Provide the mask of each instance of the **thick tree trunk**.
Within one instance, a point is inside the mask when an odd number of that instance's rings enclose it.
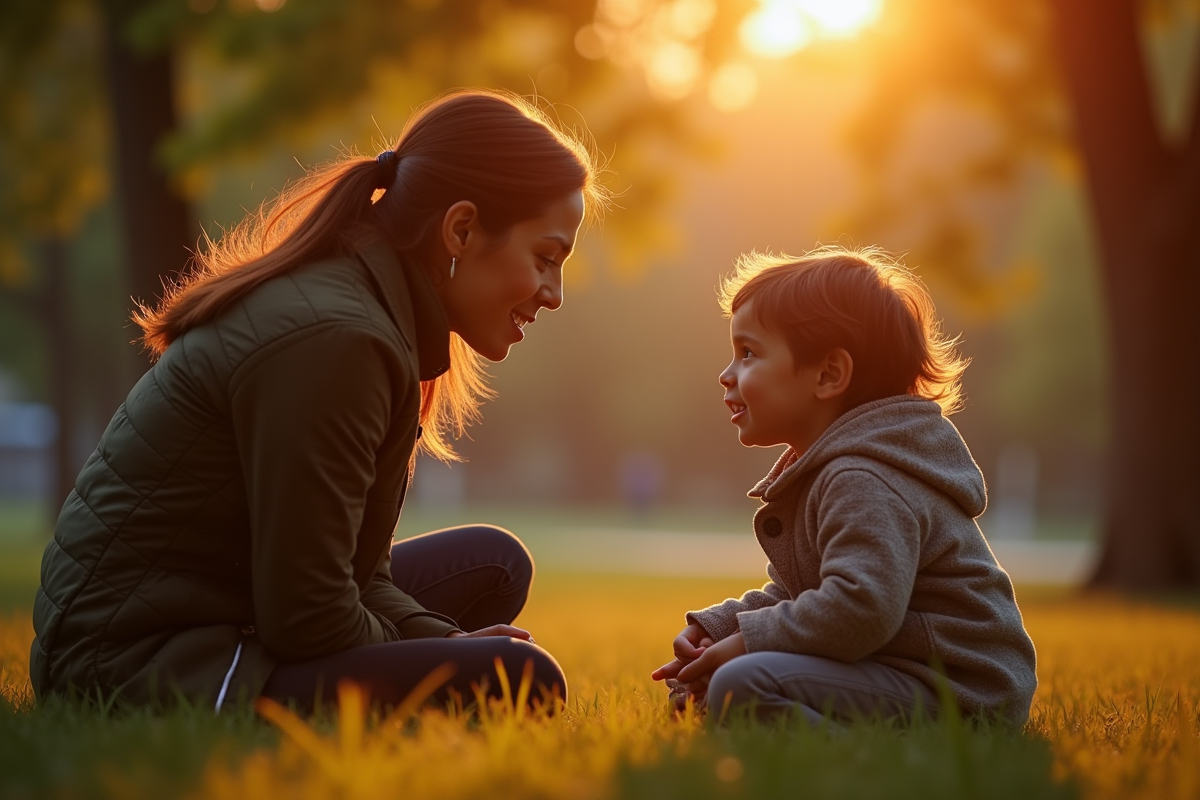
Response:
[[[1194,307],[1200,295],[1200,136],[1194,125],[1190,141],[1177,148],[1164,143],[1156,120],[1139,43],[1135,0],[1054,0],[1055,32],[1084,162],[1102,266],[1111,336],[1112,437],[1103,550],[1092,586],[1130,590],[1200,588],[1200,515],[1193,506],[1200,491],[1200,317]]]
[[[40,255],[46,279],[41,305],[41,317],[45,325],[50,361],[51,385],[51,404],[58,419],[58,429],[55,447],[54,490],[48,500],[49,520],[56,518],[67,495],[71,490],[82,464],[77,462],[75,454],[78,389],[79,385],[73,324],[74,315],[70,305],[67,245],[61,238],[51,237],[41,242]]]
[[[111,0],[105,3],[107,59],[115,121],[118,197],[131,296],[142,303],[153,303],[163,294],[163,278],[184,268],[195,240],[187,203],[172,185],[157,156],[157,148],[177,124],[174,102],[174,65],[171,51],[148,54],[137,53],[125,39],[126,22],[142,3],[134,1]]]

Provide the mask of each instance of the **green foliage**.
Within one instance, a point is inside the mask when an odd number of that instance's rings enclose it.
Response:
[[[1083,185],[1070,98],[1066,94],[1052,36],[1052,0],[987,0],[948,4],[932,0],[888,0],[882,22],[870,33],[862,51],[873,79],[867,99],[846,132],[846,141],[860,165],[866,200],[843,222],[869,240],[912,253],[909,261],[925,266],[935,282],[948,286],[971,307],[984,314],[1012,308],[1012,301],[1027,298],[1034,285],[1034,275],[1017,259],[1008,240],[1014,208],[1040,192],[1047,183],[1046,176]],[[1194,0],[1152,0],[1130,10],[1129,23],[1139,27],[1148,69],[1146,88],[1158,99],[1159,125],[1168,138],[1178,138],[1200,87],[1193,78],[1200,7]]]
[[[1016,245],[1026,258],[1037,259],[1041,281],[1036,294],[1007,315],[1003,323],[1005,345],[975,402],[989,406],[990,415],[1002,425],[1009,440],[1037,442],[1049,450],[1071,443],[1098,454],[1103,448],[1108,427],[1108,341],[1101,312],[1100,277],[1083,199],[1075,186],[1059,183],[1047,186],[1028,202]]]
[[[989,0],[948,4],[932,0],[889,0],[881,21],[862,48],[872,80],[867,99],[846,131],[846,140],[860,167],[865,200],[842,221],[847,228],[891,250],[905,251],[931,282],[948,288],[971,310],[985,315],[1010,308],[1013,300],[1027,297],[1034,276],[1015,261],[1005,240],[1013,210],[1023,193],[1037,186],[1033,165],[1048,163],[1061,173],[1078,174],[1069,125],[1069,112],[1052,50],[1048,0]]]
[[[0,32],[0,286],[20,286],[32,280],[23,249],[45,237],[69,237],[77,231],[83,219],[107,193],[106,158],[109,144],[103,80],[98,68],[102,35],[94,7],[85,0],[57,0],[53,2],[18,2],[6,4]]]

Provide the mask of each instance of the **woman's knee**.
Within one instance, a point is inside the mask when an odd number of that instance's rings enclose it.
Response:
[[[499,657],[514,693],[527,674],[531,683],[529,698],[532,703],[543,699],[543,693],[560,698],[565,702],[567,698],[567,684],[565,676],[557,661],[547,652],[536,645],[517,639],[510,639],[500,647]]]
[[[469,526],[469,534],[472,540],[471,546],[476,552],[488,554],[489,561],[503,567],[506,571],[512,584],[527,591],[532,581],[534,573],[534,564],[532,556],[528,549],[518,537],[506,529],[493,525],[481,524]]]

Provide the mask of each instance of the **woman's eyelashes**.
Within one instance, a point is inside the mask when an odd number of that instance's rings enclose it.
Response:
[[[543,256],[539,256],[540,265],[542,269],[554,269],[560,266],[556,260],[552,257]]]

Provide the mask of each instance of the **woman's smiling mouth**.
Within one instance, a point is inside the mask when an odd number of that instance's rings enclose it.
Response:
[[[518,342],[524,337],[523,328],[529,323],[535,321],[534,318],[525,315],[518,311],[514,310],[510,312],[510,318],[513,324],[516,329]]]

